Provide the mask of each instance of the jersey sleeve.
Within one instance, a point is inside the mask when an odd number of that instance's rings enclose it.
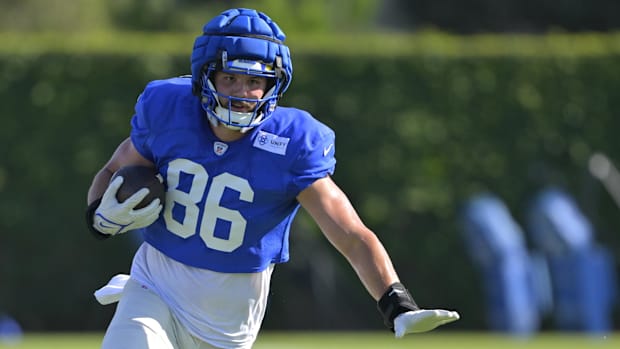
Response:
[[[150,125],[148,118],[148,114],[146,110],[145,100],[148,100],[148,91],[144,90],[139,96],[135,105],[135,113],[131,120],[131,131],[130,136],[134,146],[139,153],[147,159],[153,161],[153,155],[149,146]]]
[[[137,151],[149,161],[156,162],[156,152],[153,151],[154,143],[162,141],[162,135],[172,129],[191,127],[186,125],[188,118],[184,115],[193,115],[193,109],[201,107],[197,99],[191,92],[191,79],[184,77],[178,77],[167,79],[150,81],[136,101],[134,114],[131,121],[131,139]]]
[[[326,176],[334,174],[336,161],[335,156],[335,135],[333,131],[322,124],[317,133],[307,133],[303,140],[300,152],[292,169],[294,177],[292,184],[296,193],[300,192],[317,180]]]

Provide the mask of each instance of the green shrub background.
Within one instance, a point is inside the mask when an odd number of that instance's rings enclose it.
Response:
[[[486,327],[480,279],[464,248],[459,223],[460,206],[474,193],[491,191],[505,199],[517,220],[522,224],[528,201],[547,184],[559,185],[573,194],[598,229],[596,238],[620,258],[619,211],[601,185],[587,173],[588,158],[598,150],[616,161],[620,160],[619,118],[620,102],[620,40],[618,35],[475,36],[458,37],[435,33],[412,35],[290,38],[294,67],[293,84],[280,104],[304,108],[337,131],[335,181],[346,191],[363,218],[387,246],[402,279],[421,306],[458,309],[464,317],[450,328],[477,329]],[[137,244],[132,234],[101,242],[91,238],[84,226],[83,214],[89,180],[128,134],[134,101],[148,81],[188,73],[192,35],[120,33],[88,38],[77,35],[12,35],[0,34],[0,307],[30,330],[85,330],[105,328],[114,308],[98,306],[91,294],[114,274],[127,271]],[[265,328],[314,328],[339,329],[382,328],[374,303],[343,258],[322,238],[317,227],[302,211],[292,232],[292,262],[277,267]]]

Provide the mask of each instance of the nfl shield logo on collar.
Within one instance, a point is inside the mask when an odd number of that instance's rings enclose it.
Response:
[[[228,147],[229,146],[225,143],[221,142],[217,141],[219,142],[215,142],[213,146],[214,153],[219,156],[222,156],[226,151]]]

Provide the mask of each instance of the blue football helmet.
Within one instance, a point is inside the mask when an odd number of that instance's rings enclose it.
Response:
[[[250,9],[228,9],[203,26],[203,34],[195,39],[191,60],[193,93],[200,96],[202,105],[212,123],[220,123],[232,129],[245,130],[257,126],[268,118],[276,108],[279,99],[287,89],[292,79],[292,65],[289,48],[284,43],[286,36],[275,22],[263,13]],[[268,89],[262,99],[248,99],[218,94],[212,82],[213,73],[219,70],[229,73],[244,74],[269,78]],[[229,105],[235,101],[257,103],[253,112],[244,113],[232,111]],[[228,105],[221,105],[218,95],[228,100]]]

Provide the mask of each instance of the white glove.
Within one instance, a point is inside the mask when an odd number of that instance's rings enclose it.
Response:
[[[417,333],[430,331],[439,326],[458,320],[460,317],[457,311],[439,310],[431,310],[419,309],[421,310],[409,311],[398,315],[394,320],[394,332],[396,338],[401,338],[405,335],[411,333]]]
[[[159,199],[155,199],[146,207],[139,209],[133,209],[149,194],[149,189],[143,188],[138,191],[121,203],[119,203],[116,197],[117,192],[123,182],[123,176],[117,176],[108,186],[94,215],[93,227],[98,231],[104,234],[113,235],[124,233],[128,231],[145,227],[150,225],[157,220],[163,207]]]

